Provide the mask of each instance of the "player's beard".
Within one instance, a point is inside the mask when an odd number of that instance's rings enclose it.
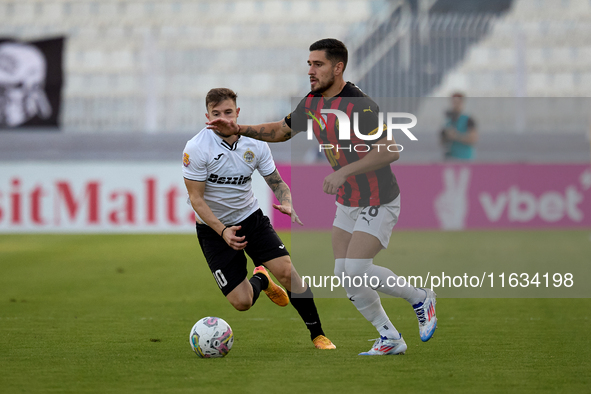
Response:
[[[318,86],[314,89],[311,90],[312,92],[321,94],[323,93],[327,90],[334,84],[335,80],[334,73],[329,80],[325,83],[324,84],[320,84],[320,82],[318,79]]]

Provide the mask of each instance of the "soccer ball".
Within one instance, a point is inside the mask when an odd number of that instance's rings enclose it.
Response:
[[[205,317],[198,321],[191,330],[190,335],[190,344],[194,352],[201,358],[213,358],[226,356],[231,349],[234,341],[233,332],[231,328],[227,322],[220,318],[214,317]]]

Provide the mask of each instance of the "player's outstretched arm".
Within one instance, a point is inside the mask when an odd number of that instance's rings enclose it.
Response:
[[[280,121],[255,125],[239,125],[232,121],[222,118],[218,118],[206,123],[208,128],[216,131],[223,135],[228,136],[238,134],[263,141],[270,142],[283,142],[288,140],[295,134],[287,124],[284,119]]]
[[[192,207],[202,220],[221,236],[232,249],[241,250],[245,248],[247,244],[244,236],[240,237],[236,236],[236,231],[240,230],[241,226],[226,227],[215,215],[211,210],[204,198],[205,186],[206,181],[195,181],[185,178],[185,184],[187,189]]]
[[[343,185],[348,177],[357,175],[376,170],[385,166],[399,159],[400,155],[398,151],[390,152],[385,146],[395,144],[395,140],[389,140],[385,137],[373,144],[373,149],[365,156],[361,159],[355,162],[346,165],[326,177],[324,181],[323,188],[324,192],[328,194],[336,194],[340,186]]]
[[[264,177],[265,180],[271,189],[274,193],[277,199],[281,205],[273,204],[273,207],[278,210],[282,213],[291,216],[292,223],[296,223],[303,225],[293,208],[291,194],[290,190],[286,183],[282,179],[277,169],[269,175]]]

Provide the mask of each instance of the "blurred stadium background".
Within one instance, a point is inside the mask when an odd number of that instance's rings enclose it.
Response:
[[[345,76],[372,97],[398,99],[403,109],[417,114],[420,121],[414,130],[420,141],[406,145],[396,172],[401,178],[414,179],[403,165],[441,164],[442,154],[439,138],[451,92],[460,91],[467,95],[466,111],[477,120],[479,138],[475,163],[499,164],[536,163],[588,164],[590,159],[591,59],[591,0],[492,0],[488,1],[416,0],[345,0],[341,1],[243,0],[213,1],[197,0],[0,0],[0,38],[34,42],[64,36],[61,106],[55,127],[33,127],[31,122],[0,129],[0,194],[0,206],[6,213],[0,220],[1,231],[59,227],[56,222],[74,222],[86,214],[88,225],[96,215],[107,217],[104,207],[110,203],[121,208],[110,220],[114,223],[141,223],[134,211],[144,212],[144,223],[150,223],[167,212],[168,222],[177,225],[191,214],[183,212],[184,187],[176,169],[185,142],[205,125],[204,95],[213,87],[229,87],[238,92],[242,124],[278,120],[290,112],[293,102],[309,91],[306,64],[309,44],[321,38],[336,37],[349,45],[350,59]],[[591,174],[572,166],[569,175],[558,174],[556,179],[567,183],[558,187],[530,185],[527,197],[552,192],[548,200],[527,205],[513,192],[515,206],[528,214],[535,204],[558,212],[550,218],[565,217],[568,201],[587,207],[583,196],[591,189]],[[43,106],[23,65],[16,67],[15,77],[9,73],[16,59],[7,54],[0,56],[1,108],[6,108],[11,94],[31,97],[41,111]],[[277,162],[287,165],[326,165],[326,160],[314,153],[317,147],[300,135],[288,143],[270,144]],[[480,171],[515,174],[509,184],[497,184],[490,193],[504,201],[502,191],[523,186],[524,178],[540,177],[547,169],[527,174],[517,167],[482,167]],[[461,176],[451,170],[429,185],[446,189],[443,180]],[[584,225],[588,220],[550,221],[552,225]],[[414,181],[402,186],[410,193],[424,194]],[[258,194],[264,206],[270,206],[267,190]],[[569,199],[565,190],[575,184],[579,191]],[[94,178],[102,178],[104,185],[91,183]],[[48,59],[48,69],[57,59]],[[315,175],[323,170],[309,168]],[[82,221],[78,225],[92,232]]]
[[[5,109],[11,93],[22,98],[28,85],[10,76],[16,60],[1,51],[6,39],[35,42],[64,36],[62,95],[57,127],[0,127],[0,367],[1,392],[104,392],[159,391],[260,392],[261,384],[288,392],[392,392],[393,377],[399,391],[488,392],[588,392],[590,339],[585,334],[589,308],[591,200],[590,142],[591,72],[591,0],[0,0],[0,110]],[[292,100],[309,92],[306,62],[310,43],[329,36],[343,40],[351,52],[346,77],[372,97],[400,98],[418,115],[417,138],[393,166],[404,194],[402,215],[389,248],[378,256],[382,265],[395,265],[397,274],[451,273],[570,272],[576,277],[572,288],[495,288],[493,292],[447,293],[441,288],[438,337],[422,345],[416,335],[416,320],[402,300],[383,299],[384,305],[411,346],[405,359],[381,359],[360,363],[356,353],[367,348],[372,329],[345,297],[317,298],[325,328],[340,349],[330,355],[314,352],[293,308],[274,308],[264,296],[248,315],[233,310],[220,295],[196,243],[193,212],[187,204],[180,168],[184,143],[204,126],[204,96],[210,88],[226,86],[238,91],[242,123],[279,120],[290,111]],[[291,143],[270,144],[283,176],[292,183],[296,208],[308,229],[329,229],[335,209],[332,196],[322,195],[319,185],[330,170],[298,135]],[[438,139],[450,93],[459,90],[467,94],[467,111],[477,120],[480,138],[474,163],[443,162]],[[190,352],[186,336],[197,318],[216,314],[231,322],[237,340],[229,358],[202,363]],[[333,274],[329,232],[282,233],[301,274]],[[263,181],[253,180],[261,205],[269,207],[271,195]],[[290,226],[272,219],[278,229]]]
[[[487,2],[464,0],[345,0],[341,1],[239,0],[225,1],[183,0],[0,0],[0,37],[31,41],[65,35],[64,82],[59,134],[1,133],[0,160],[43,159],[157,159],[177,159],[179,146],[204,124],[204,94],[212,87],[226,86],[238,91],[243,123],[277,120],[290,111],[290,97],[302,97],[308,90],[306,61],[309,44],[322,37],[336,37],[347,43],[351,54],[346,76],[372,97],[407,97],[411,98],[444,97],[459,89],[471,97],[588,97],[591,90],[591,1],[585,0],[492,0]],[[483,161],[535,161],[588,160],[587,118],[581,118],[582,109],[576,108],[576,114],[546,119],[534,129],[525,125],[499,127],[501,111],[491,111],[476,111],[482,131],[478,158]],[[438,161],[441,156],[434,129],[420,135],[424,142],[406,156],[406,161]],[[284,143],[272,146],[278,160],[298,162],[304,159],[303,152]],[[562,119],[577,119],[578,124],[565,127]]]
[[[466,111],[476,119],[479,132],[476,163],[541,163],[588,164],[590,155],[591,61],[591,0],[492,0],[488,1],[416,0],[331,0],[309,1],[277,0],[104,0],[0,0],[0,40],[17,40],[32,43],[63,36],[62,93],[56,127],[32,126],[39,115],[17,127],[0,127],[0,207],[7,213],[0,217],[0,231],[61,228],[58,222],[79,222],[76,228],[92,231],[93,217],[108,215],[104,207],[109,204],[120,208],[108,219],[114,224],[142,222],[139,212],[148,225],[166,214],[169,225],[178,226],[191,214],[183,212],[184,187],[177,169],[185,142],[205,125],[204,95],[212,87],[229,87],[238,92],[242,124],[278,120],[290,112],[294,100],[309,91],[306,64],[309,44],[321,38],[335,37],[349,45],[350,59],[345,76],[372,97],[400,99],[402,109],[416,113],[420,121],[414,130],[420,141],[406,146],[396,174],[404,178],[404,166],[442,163],[439,135],[451,93],[462,90],[467,96]],[[23,57],[19,60],[5,50],[0,57],[1,106],[5,112],[11,97],[31,98],[34,111],[42,111],[44,103]],[[276,161],[288,165],[326,164],[314,151],[318,149],[300,135],[288,143],[270,144]],[[547,205],[564,217],[567,200],[587,207],[580,193],[568,200],[565,187],[576,184],[582,194],[591,189],[591,176],[580,166],[556,177],[568,183],[558,189],[564,198],[552,195]],[[509,185],[496,185],[492,195],[508,188],[523,185],[523,180],[545,171],[530,174],[514,167],[480,169],[515,174]],[[415,181],[402,186],[411,193],[423,193]],[[586,224],[586,220],[550,223],[566,226]],[[514,195],[513,201],[527,212],[531,207]],[[268,208],[270,199],[266,190],[258,194]],[[528,186],[538,196],[551,189]],[[48,70],[60,60],[47,57]],[[452,179],[460,174],[448,173],[437,177]],[[440,181],[429,184],[446,188]]]

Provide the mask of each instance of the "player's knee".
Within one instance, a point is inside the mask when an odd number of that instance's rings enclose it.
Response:
[[[277,270],[279,272],[274,272],[274,274],[277,279],[281,284],[285,286],[285,284],[290,283],[291,283],[291,264],[284,266]]]
[[[250,309],[252,305],[252,300],[236,300],[232,302],[232,304],[236,310],[241,311],[246,311]]]
[[[246,311],[250,309],[251,307],[251,305],[249,304],[242,304],[234,307],[239,311]]]
[[[345,263],[345,270],[348,276],[353,277],[358,276],[362,276],[367,273],[370,267],[371,267],[371,263],[361,262],[357,259],[347,259]]]
[[[241,311],[245,311],[251,308],[252,304],[252,294],[244,293],[246,294],[233,294],[229,297],[228,298],[229,301],[236,310]]]
[[[278,264],[274,266],[272,272],[276,279],[284,286],[291,284],[292,270],[292,265],[290,261],[286,259],[284,264]]]
[[[341,278],[346,275],[347,275],[347,273],[345,269],[345,259],[335,259],[334,275],[337,277]]]
[[[342,278],[342,276],[347,275],[346,271],[341,267],[336,267],[335,265],[334,274],[335,276],[339,278]]]

